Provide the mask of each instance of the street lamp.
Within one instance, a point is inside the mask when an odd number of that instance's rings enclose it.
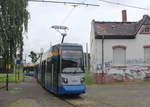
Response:
[[[59,32],[61,35],[62,36],[62,40],[61,43],[63,43],[64,41],[65,36],[67,36],[66,30],[68,30],[68,27],[65,26],[54,25],[54,26],[52,26],[51,28],[55,29],[57,32]],[[62,32],[62,31],[64,31]],[[63,32],[64,32],[64,33]]]

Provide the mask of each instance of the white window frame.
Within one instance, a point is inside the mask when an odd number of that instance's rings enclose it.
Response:
[[[145,28],[144,31],[145,33],[149,33],[150,32],[150,28]]]

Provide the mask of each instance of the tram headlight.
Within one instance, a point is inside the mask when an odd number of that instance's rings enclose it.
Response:
[[[66,85],[68,83],[68,79],[66,78],[62,78],[62,80]]]
[[[84,77],[79,80],[81,81],[79,82],[84,83],[85,79]]]

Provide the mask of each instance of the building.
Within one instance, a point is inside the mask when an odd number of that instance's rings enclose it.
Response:
[[[150,18],[148,15],[144,15],[142,19],[140,21],[134,22],[127,22],[127,19],[126,10],[122,10],[122,22],[105,22],[92,20],[90,40],[91,62],[91,71],[94,75],[96,79],[96,82],[100,82],[103,81],[107,82],[124,81],[132,81],[143,80],[150,77],[149,75],[150,63]]]

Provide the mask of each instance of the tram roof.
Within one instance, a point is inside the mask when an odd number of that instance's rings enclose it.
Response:
[[[75,43],[63,43],[54,45],[52,46],[83,46],[81,44]]]
[[[30,64],[28,65],[24,65],[24,67],[35,67],[35,64]]]

